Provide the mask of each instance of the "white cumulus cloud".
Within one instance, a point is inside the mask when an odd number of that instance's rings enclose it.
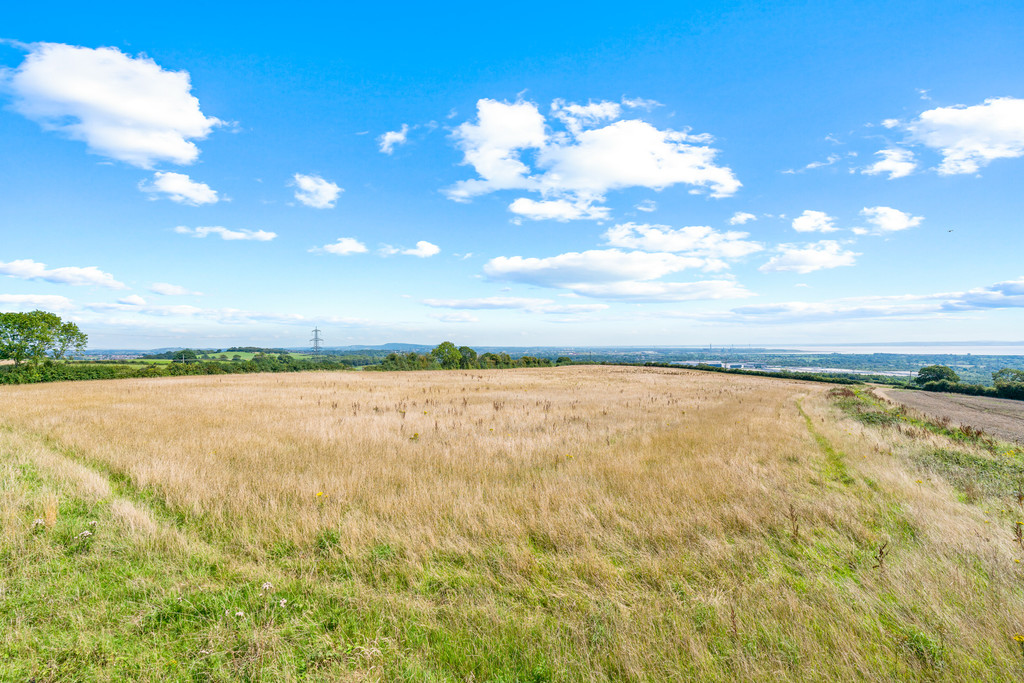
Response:
[[[164,172],[156,171],[152,181],[148,184],[144,181],[139,184],[139,189],[146,193],[163,194],[169,199],[175,202],[194,206],[217,203],[219,199],[217,192],[204,183],[193,181],[188,175],[174,172]]]
[[[425,258],[430,257],[437,254],[441,251],[440,247],[427,241],[422,240],[417,242],[415,247],[409,249],[401,250],[401,254]]]
[[[260,230],[255,231],[246,229],[236,230],[232,230],[218,226],[204,226],[192,228],[184,226],[179,226],[174,229],[175,233],[184,234],[189,234],[199,238],[205,238],[211,235],[216,235],[227,241],[251,240],[254,241],[270,241],[277,237],[276,233]]]
[[[381,152],[389,155],[393,153],[394,147],[407,143],[407,135],[410,129],[407,123],[402,125],[399,131],[387,131],[378,138],[379,146]]]
[[[742,225],[748,222],[756,220],[756,216],[753,214],[745,212],[736,212],[728,221],[730,225]]]
[[[540,201],[523,197],[513,202],[514,212],[536,219],[550,217],[556,220],[599,219],[608,215],[602,204],[607,192],[636,186],[659,190],[678,184],[690,185],[694,193],[708,192],[713,197],[726,197],[736,192],[741,185],[729,168],[714,163],[719,151],[708,146],[711,136],[658,128],[640,119],[621,119],[622,105],[610,101],[582,105],[555,100],[550,122],[531,101],[510,103],[484,99],[478,101],[476,122],[465,122],[454,131],[454,140],[464,154],[463,164],[472,166],[479,177],[458,182],[445,191],[450,199],[465,202],[476,196],[500,190],[516,190],[539,193]],[[548,130],[552,123],[560,123],[565,130]]]
[[[343,237],[338,239],[335,243],[323,245],[322,247],[316,247],[309,250],[312,252],[319,252],[321,251],[337,255],[345,255],[368,252],[366,245],[354,238],[350,237]]]
[[[519,102],[511,104],[483,98],[477,102],[477,123],[464,122],[455,130],[453,136],[457,145],[464,153],[464,164],[473,166],[481,178],[458,182],[446,192],[450,199],[466,201],[475,196],[503,189],[527,189],[532,183],[527,177],[531,169],[520,160],[520,151],[541,148],[546,142],[545,120],[534,104]]]
[[[293,177],[293,184],[296,188],[294,195],[297,200],[307,206],[320,209],[334,208],[337,199],[343,190],[336,184],[317,175],[308,175],[296,173]]]
[[[536,201],[532,199],[523,197],[513,201],[509,208],[512,213],[533,220],[554,220],[562,222],[580,219],[605,219],[609,217],[610,211],[607,207],[595,206],[590,201],[580,200],[571,201],[564,199]]]
[[[1004,97],[988,99],[979,105],[942,107],[926,111],[906,126],[913,139],[940,152],[944,157],[937,171],[944,175],[974,173],[995,159],[1024,157],[1024,99]]]
[[[914,171],[917,165],[913,151],[899,148],[887,148],[874,153],[881,159],[870,166],[861,169],[861,173],[872,175],[888,173],[890,179],[905,177]]]
[[[0,262],[0,274],[24,280],[42,280],[47,282],[77,286],[98,286],[113,289],[128,289],[126,285],[118,281],[109,273],[104,272],[95,266],[81,267],[60,267],[49,270],[44,263],[36,262],[31,259],[22,259],[9,262]]]
[[[823,269],[829,269],[844,266],[852,266],[860,254],[844,249],[838,241],[830,240],[822,240],[816,243],[802,244],[782,244],[777,247],[777,254],[758,269],[763,272],[775,272],[788,271],[804,274]]]
[[[43,127],[84,143],[93,153],[148,169],[160,162],[191,164],[198,158],[199,150],[193,141],[204,139],[221,120],[203,115],[197,98],[192,96],[189,72],[165,70],[146,56],[132,57],[112,47],[91,48],[55,43],[35,43],[27,45],[28,55],[18,68],[0,70],[0,87],[12,93],[14,110]]]
[[[539,178],[540,192],[571,192],[586,196],[603,196],[607,191],[639,186],[659,190],[677,184],[709,189],[711,196],[722,197],[733,195],[741,185],[729,168],[715,165],[716,150],[701,143],[709,141],[709,137],[671,130],[661,130],[642,120],[620,120],[603,127],[582,131],[566,143],[555,139],[539,151],[537,165],[546,171]]]
[[[904,230],[918,226],[924,219],[920,216],[914,216],[891,207],[877,206],[875,207],[864,207],[860,213],[875,227],[875,232],[879,234]]]
[[[835,219],[824,212],[812,210],[805,210],[801,215],[792,221],[792,228],[798,232],[834,232],[838,230],[833,223]]]

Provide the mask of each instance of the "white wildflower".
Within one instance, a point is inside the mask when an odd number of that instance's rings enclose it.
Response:
[[[265,591],[269,590],[273,590],[273,584],[269,581],[262,584],[261,588]]]

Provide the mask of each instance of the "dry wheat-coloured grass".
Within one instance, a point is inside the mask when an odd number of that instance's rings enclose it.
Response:
[[[42,439],[75,463],[129,478],[134,489],[153,493],[171,509],[194,521],[188,532],[249,558],[278,557],[282,547],[299,559],[295,570],[323,582],[313,548],[329,537],[330,551],[364,568],[353,598],[359,605],[383,604],[439,627],[503,630],[510,614],[532,632],[546,658],[583,679],[703,677],[860,678],[875,680],[937,671],[935,658],[947,650],[963,657],[943,664],[954,678],[989,670],[994,680],[1016,667],[1012,633],[1024,631],[1019,554],[1006,530],[989,525],[981,509],[961,502],[947,483],[910,468],[904,455],[950,445],[933,433],[874,429],[841,417],[828,401],[826,385],[677,370],[613,367],[568,367],[556,369],[404,373],[320,373],[173,378],[0,388],[1,421],[10,428]],[[407,588],[435,575],[447,557],[472,587],[431,593]],[[115,514],[134,534],[153,535],[156,523],[148,512],[122,501]],[[403,581],[377,584],[381,556]]]
[[[148,380],[23,387],[8,395],[7,422],[54,438],[87,461],[128,474],[137,487],[155,487],[171,505],[213,520],[252,541],[287,539],[302,546],[324,528],[339,528],[346,548],[399,539],[408,553],[476,543],[513,541],[531,533],[563,548],[621,550],[633,547],[670,548],[773,513],[774,489],[789,478],[784,454],[808,448],[808,436],[792,398],[822,391],[813,385],[772,384],[741,378],[724,383],[716,376],[630,369],[566,369],[559,370],[384,374],[347,373]]]

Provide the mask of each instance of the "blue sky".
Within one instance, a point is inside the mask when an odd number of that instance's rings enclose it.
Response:
[[[94,347],[304,345],[317,324],[330,345],[452,341],[480,345],[767,344],[1024,339],[1024,6],[1017,2],[681,3],[643,6],[518,3],[514,10],[473,4],[344,8],[328,3],[245,12],[215,3],[150,6],[110,3],[103,15],[61,2],[41,10],[5,9],[0,35],[0,310],[54,310],[80,324]]]

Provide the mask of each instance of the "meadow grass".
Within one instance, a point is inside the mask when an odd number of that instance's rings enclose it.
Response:
[[[1024,545],[1014,531],[1023,517],[1012,484],[1021,457],[896,420],[858,416],[890,412],[866,396],[834,394],[826,385],[655,368],[568,367],[548,369],[407,373],[322,373],[166,378],[0,387],[0,567],[0,679],[73,680],[764,680],[1004,680],[1024,674],[1024,653],[1014,637],[1024,633]],[[983,483],[976,496],[963,493],[976,477]]]

